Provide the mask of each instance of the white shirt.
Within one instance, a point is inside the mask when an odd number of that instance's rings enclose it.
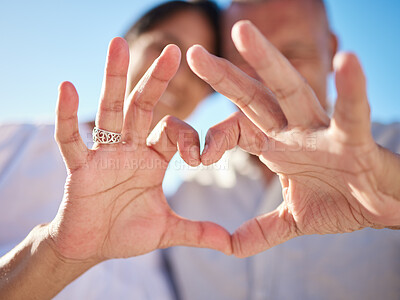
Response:
[[[0,256],[8,252],[28,235],[35,225],[51,221],[56,214],[59,205],[62,199],[66,173],[64,164],[54,139],[54,125],[18,124],[20,125],[0,125]],[[163,263],[160,252],[156,251],[146,255],[129,259],[111,260],[95,266],[73,282],[57,295],[55,299],[160,299],[164,300],[173,299],[168,280],[162,267]],[[86,126],[82,124],[80,131],[84,141],[90,143],[91,130]]]
[[[336,299],[386,299],[400,299],[400,231],[392,230],[376,230],[368,228],[354,233],[331,235],[315,235],[298,237],[252,257],[244,259],[226,256],[214,250],[179,247],[171,248],[167,250],[174,277],[181,299],[233,300],[238,299]],[[180,215],[197,220],[208,220],[218,223],[232,232],[248,219],[275,209],[282,201],[281,188],[278,180],[265,187],[259,170],[244,152],[233,149],[216,168],[212,167],[208,170],[190,171],[186,180],[170,200],[172,208]],[[373,124],[372,133],[377,142],[395,152],[400,152],[400,123],[389,125]]]

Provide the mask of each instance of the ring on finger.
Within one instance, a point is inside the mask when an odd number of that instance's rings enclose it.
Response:
[[[121,136],[123,136],[119,133],[112,132],[98,128],[99,127],[94,127],[92,133],[93,142],[103,144],[115,144],[121,142]]]

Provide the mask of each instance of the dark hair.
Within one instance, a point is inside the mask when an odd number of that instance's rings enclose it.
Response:
[[[170,18],[177,13],[188,10],[198,11],[204,15],[210,24],[215,36],[215,47],[216,55],[220,55],[220,27],[219,29],[220,10],[214,2],[206,0],[204,1],[195,1],[191,2],[181,1],[172,1],[160,4],[150,10],[137,20],[127,32],[124,37],[129,43],[133,42],[141,35],[151,30],[164,21]]]

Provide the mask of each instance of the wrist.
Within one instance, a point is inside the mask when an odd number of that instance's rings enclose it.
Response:
[[[36,226],[23,241],[12,250],[0,259],[0,298],[15,299],[22,299],[26,298],[35,299],[49,299],[53,297],[71,282],[82,274],[94,265],[94,263],[85,261],[74,261],[63,257],[54,249],[48,228],[48,224]]]
[[[56,243],[55,244],[54,235],[50,232],[51,223],[48,224],[40,225],[34,228],[36,236],[34,240],[40,241],[37,247],[39,253],[41,257],[45,257],[47,265],[49,269],[53,269],[56,273],[62,275],[62,277],[67,279],[70,278],[74,279],[98,263],[100,261],[90,260],[84,260],[72,259],[65,256],[59,250]],[[34,241],[31,248],[35,249],[35,243]]]
[[[378,145],[379,157],[379,161],[381,172],[379,177],[378,188],[381,192],[390,197],[395,201],[400,202],[400,185],[398,184],[400,181],[400,155],[397,154],[390,151],[389,150]]]
[[[378,145],[378,156],[377,165],[380,171],[377,174],[377,186],[376,188],[379,193],[379,205],[383,207],[383,214],[385,217],[384,225],[390,227],[398,227],[400,224],[400,185],[398,184],[400,181],[400,156]]]

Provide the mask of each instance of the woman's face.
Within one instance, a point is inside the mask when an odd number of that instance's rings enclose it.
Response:
[[[192,10],[186,10],[173,14],[170,18],[165,20],[149,31],[138,37],[130,46],[130,64],[128,74],[128,81],[127,92],[131,92],[140,79],[153,62],[160,54],[164,47],[169,44],[176,44],[181,50],[182,54],[182,58],[180,66],[176,74],[169,84],[168,88],[159,101],[155,108],[153,118],[153,127],[164,115],[172,115],[182,119],[187,118],[193,111],[199,102],[203,99],[211,92],[211,88],[191,71],[186,61],[185,54],[189,47],[195,44],[200,44],[206,48],[209,52],[215,52],[215,34],[211,26],[206,18],[202,13]]]

